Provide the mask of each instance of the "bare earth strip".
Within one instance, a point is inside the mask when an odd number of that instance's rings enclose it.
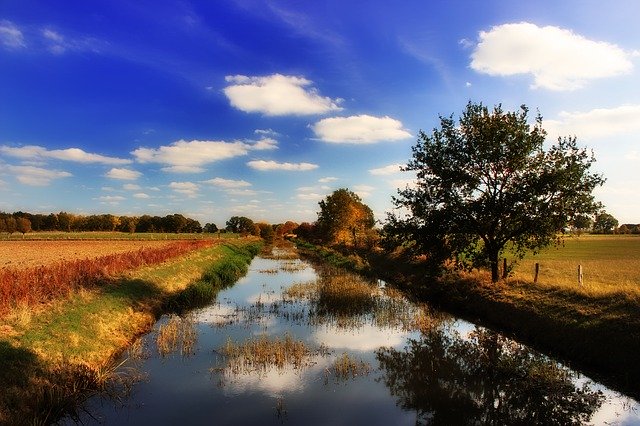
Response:
[[[56,262],[83,259],[90,259],[112,254],[136,251],[142,248],[152,248],[164,246],[176,241],[152,241],[146,240],[116,241],[112,240],[94,241],[84,241],[80,240],[70,241],[59,241],[0,241],[0,269],[7,268],[23,269],[38,266],[51,264]]]

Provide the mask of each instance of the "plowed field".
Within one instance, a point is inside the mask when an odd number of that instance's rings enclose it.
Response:
[[[22,269],[64,261],[95,258],[111,254],[136,251],[142,248],[160,247],[169,244],[175,243],[175,241],[112,241],[108,240],[100,241],[0,241],[0,269],[8,267]]]

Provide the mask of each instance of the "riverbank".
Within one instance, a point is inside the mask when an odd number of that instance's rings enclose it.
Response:
[[[420,264],[380,253],[343,254],[337,251],[300,242],[300,247],[304,253],[334,264],[382,279],[397,286],[416,300],[427,301],[443,309],[477,323],[489,326],[556,358],[572,368],[582,372],[614,389],[636,398],[640,398],[640,365],[637,361],[640,350],[640,298],[634,292],[618,291],[599,292],[561,286],[535,284],[521,279],[509,279],[493,285],[488,275],[481,273],[452,273],[437,279],[425,278]]]
[[[250,262],[260,249],[261,243],[254,239],[239,239],[219,244],[158,265],[146,267],[125,273],[111,279],[94,289],[83,289],[70,298],[53,302],[40,309],[17,310],[0,321],[0,423],[17,424],[46,424],[65,414],[72,416],[85,398],[117,381],[113,359],[127,347],[138,336],[148,331],[162,313],[178,311],[210,301],[220,289],[234,282],[245,273]]]

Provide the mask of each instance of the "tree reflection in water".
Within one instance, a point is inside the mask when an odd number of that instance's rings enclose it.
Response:
[[[578,388],[572,381],[576,374],[541,355],[496,333],[478,327],[465,339],[458,333],[439,327],[424,331],[420,340],[410,340],[409,345],[403,352],[390,348],[381,348],[376,353],[382,374],[381,378],[394,396],[398,398],[397,404],[407,410],[415,410],[417,414],[417,424],[527,424],[581,424],[588,421],[605,399],[601,391],[593,391],[587,383]]]

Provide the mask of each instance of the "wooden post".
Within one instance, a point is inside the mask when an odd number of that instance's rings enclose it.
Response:
[[[539,263],[536,262],[535,265],[535,271],[534,280],[534,284],[537,283],[538,279],[539,271]]]
[[[507,264],[507,258],[504,258],[503,261],[503,270],[502,279],[506,279],[508,275]]]
[[[578,282],[581,287],[583,284],[583,272],[582,265],[579,264],[578,267]]]

